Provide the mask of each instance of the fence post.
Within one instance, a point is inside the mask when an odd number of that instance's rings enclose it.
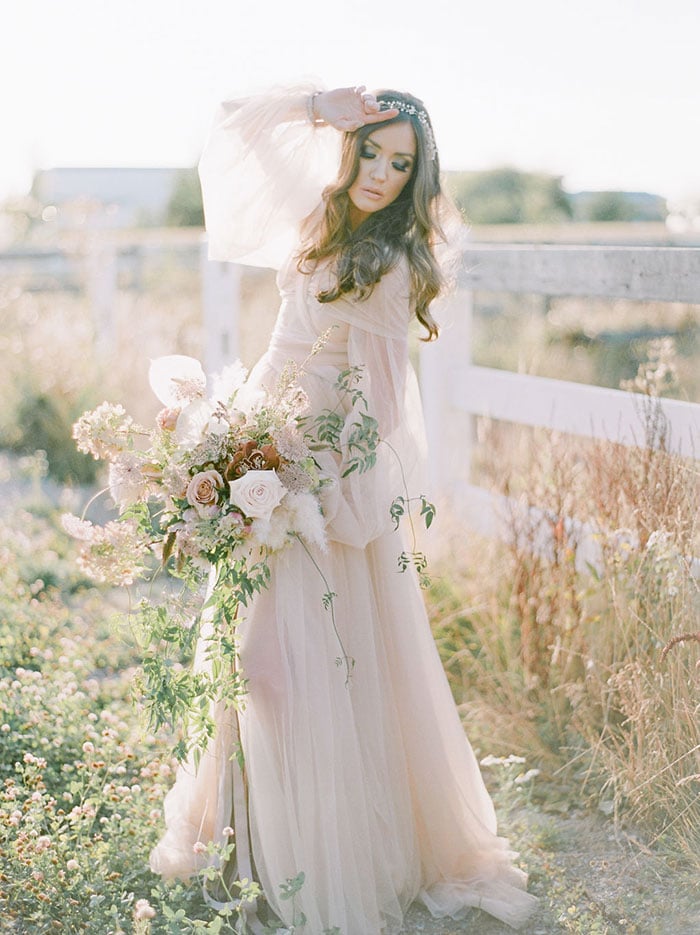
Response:
[[[201,244],[200,263],[205,341],[204,339],[204,370],[209,374],[219,372],[225,366],[233,362],[239,355],[240,278],[241,270],[239,265],[225,262],[209,261],[207,253],[207,244],[205,240]]]
[[[471,363],[472,314],[473,296],[468,289],[457,287],[449,297],[443,300],[435,316],[442,325],[441,335],[437,342],[420,345],[420,381],[429,453],[428,458],[429,480],[432,495],[438,498],[449,498],[457,484],[468,479],[474,439],[473,418],[455,405],[454,396],[460,371]]]

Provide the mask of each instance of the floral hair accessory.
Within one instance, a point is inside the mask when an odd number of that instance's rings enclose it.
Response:
[[[431,125],[428,116],[426,112],[415,107],[415,105],[399,100],[392,99],[388,100],[382,100],[379,102],[382,109],[395,109],[401,112],[417,118],[423,127],[427,138],[428,148],[431,160],[435,160],[437,153],[437,149]]]

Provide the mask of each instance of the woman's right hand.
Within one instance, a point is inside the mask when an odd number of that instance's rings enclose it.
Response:
[[[313,98],[314,117],[321,120],[341,131],[355,131],[363,125],[385,121],[398,115],[398,110],[393,109],[380,110],[381,106],[374,95],[366,90],[365,86],[358,86],[325,91],[315,94]]]

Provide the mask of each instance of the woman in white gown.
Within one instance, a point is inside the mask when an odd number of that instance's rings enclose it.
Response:
[[[304,916],[306,934],[375,935],[399,929],[408,904],[419,898],[434,915],[458,918],[477,906],[517,928],[528,917],[536,900],[525,892],[525,874],[512,866],[506,843],[497,836],[494,810],[462,728],[432,637],[415,573],[398,574],[397,557],[405,546],[390,517],[389,506],[424,457],[419,400],[408,356],[408,324],[417,316],[432,337],[437,330],[427,308],[441,284],[433,250],[441,201],[437,154],[429,118],[420,100],[393,91],[372,95],[359,88],[321,92],[297,86],[222,106],[200,165],[211,259],[277,266],[282,304],[269,348],[248,379],[255,386],[272,387],[286,361],[306,362],[302,383],[315,413],[338,405],[337,373],[354,366],[362,368],[361,389],[382,438],[375,467],[344,477],[334,458],[325,455],[321,468],[335,480],[324,502],[329,547],[310,556],[299,542],[271,557],[271,585],[254,599],[241,622],[241,665],[249,684],[246,705],[238,720],[248,786],[248,821],[255,874],[272,909],[288,927]],[[167,877],[188,877],[209,860],[197,842],[221,841],[224,828],[231,824],[235,735],[225,715],[197,771],[184,764],[166,801],[166,833],[151,857],[152,868]],[[336,626],[353,667],[350,682],[337,664],[338,644],[323,597],[326,587],[313,562],[317,562],[333,592]],[[280,884],[303,871],[305,880],[294,902],[280,899]],[[308,360],[312,345],[325,333],[322,349]],[[346,429],[356,414],[347,406]]]

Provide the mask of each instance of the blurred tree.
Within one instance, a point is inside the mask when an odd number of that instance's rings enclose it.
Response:
[[[170,226],[204,226],[204,217],[200,184],[196,168],[183,169],[178,173],[168,205],[166,215],[166,223]]]
[[[48,393],[38,389],[28,377],[21,382],[15,413],[4,413],[6,425],[0,426],[0,446],[21,455],[32,455],[38,450],[44,450],[48,461],[48,473],[54,479],[62,483],[89,484],[94,482],[97,474],[97,463],[89,456],[79,452],[72,437],[72,424],[86,408],[84,398],[73,398],[63,393]]]
[[[642,221],[664,222],[668,214],[668,208],[665,199],[657,195],[645,192],[613,191],[592,191],[577,193],[571,196],[574,207],[575,220],[595,222],[638,222]]]
[[[475,224],[533,223],[554,222],[571,219],[573,213],[571,203],[567,194],[562,188],[561,177],[542,173],[523,172],[511,167],[502,167],[484,171],[446,173],[446,186],[468,222]]]
[[[620,191],[602,191],[593,194],[587,208],[588,221],[634,221],[634,208]]]

